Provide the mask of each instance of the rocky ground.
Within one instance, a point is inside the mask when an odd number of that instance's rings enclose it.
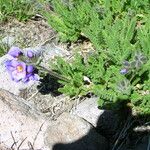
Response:
[[[131,141],[128,141],[124,136],[128,135],[126,131],[132,122],[131,119],[121,123],[128,123],[128,126],[122,125],[120,122],[118,115],[110,111],[102,110],[98,109],[97,104],[97,98],[93,97],[81,99],[76,99],[72,100],[66,96],[56,92],[58,87],[54,78],[49,78],[45,79],[47,84],[44,82],[35,81],[27,84],[12,82],[4,66],[4,61],[8,59],[9,55],[5,55],[0,58],[0,150],[10,149],[13,150],[84,150],[110,150],[108,149],[117,150],[131,150]],[[38,20],[31,20],[25,24],[15,21],[15,20],[10,23],[0,26],[0,37],[2,37],[1,43],[6,44],[10,47],[14,45],[21,47],[25,50],[29,49],[33,49],[37,51],[42,51],[42,66],[48,68],[50,67],[49,60],[55,59],[55,56],[60,56],[67,59],[73,55],[72,51],[68,51],[67,47],[63,44],[58,44],[56,34],[46,23],[43,19]],[[142,136],[135,143],[133,150],[148,150],[149,136]],[[83,43],[82,48],[88,49],[89,45],[88,43]],[[146,132],[150,130],[148,127]],[[118,133],[122,132],[122,134]]]

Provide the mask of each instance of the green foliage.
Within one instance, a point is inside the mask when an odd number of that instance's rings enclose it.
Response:
[[[59,82],[63,85],[64,85],[63,87],[59,89],[59,91],[68,95],[72,97],[72,96],[83,95],[87,93],[89,91],[86,89],[86,85],[84,85],[84,79],[83,81],[84,71],[85,67],[81,56],[80,55],[76,55],[75,60],[71,63],[73,64],[68,64],[66,61],[61,58],[57,58],[57,63],[55,64],[53,64],[53,68],[60,74],[70,80],[68,81],[70,82],[62,80]],[[61,69],[62,68],[64,69]]]
[[[101,46],[98,41],[104,42],[103,41],[103,36],[101,35],[104,28],[103,28],[106,24],[110,25],[116,18],[116,23],[115,27],[117,27],[117,23],[119,23],[117,19],[118,18],[124,18],[126,15],[131,16],[138,15],[139,17],[143,16],[143,13],[147,14],[149,12],[150,6],[149,0],[137,0],[139,1],[131,0],[77,0],[79,1],[73,0],[51,0],[48,2],[44,0],[40,0],[44,5],[44,11],[42,11],[42,13],[45,17],[50,25],[57,31],[62,41],[76,41],[82,35],[83,35],[89,38],[92,42],[96,49],[99,49]],[[49,5],[53,9],[48,9]],[[122,24],[120,27],[123,26],[123,21]],[[134,23],[130,25],[134,26]],[[103,27],[103,23],[105,24]],[[123,20],[126,21],[128,20]]]
[[[0,44],[0,57],[4,55],[6,52],[7,46],[2,44]]]
[[[16,18],[20,21],[25,21],[32,17],[34,15],[35,11],[34,5],[34,1],[24,0],[0,0],[0,22],[2,21],[6,21],[10,19],[11,17],[15,17]]]
[[[49,24],[57,31],[58,31],[60,37],[62,41],[75,41],[79,38],[81,33],[81,29],[84,28],[85,25],[89,23],[90,19],[90,15],[93,10],[92,5],[89,1],[85,0],[71,1],[71,0],[66,3],[64,1],[58,0],[52,0],[52,4],[54,11],[44,11],[43,14],[46,18]]]
[[[126,101],[126,103],[131,103],[134,110],[139,113],[144,114],[150,113],[149,110],[150,86],[150,60],[141,53],[137,52],[128,62],[129,66],[124,65],[120,66],[116,64],[113,65],[106,60],[102,55],[97,55],[89,56],[86,62],[82,61],[84,60],[81,56],[77,55],[72,63],[67,62],[61,58],[58,58],[54,68],[58,73],[69,79],[69,82],[61,80],[60,83],[64,86],[59,89],[59,91],[68,95],[72,97],[78,95],[82,96],[89,93],[93,93],[99,97],[98,103],[100,107],[116,109],[116,107],[120,108],[117,104],[122,101]],[[122,68],[125,68],[129,71],[125,74],[121,74],[120,71]],[[113,107],[115,103],[117,105]],[[137,58],[137,53],[138,55],[139,58]]]
[[[60,34],[64,34],[64,41],[68,40],[73,41],[78,39],[81,33],[90,40],[96,52],[92,54],[87,54],[86,58],[76,54],[74,61],[68,63],[62,59],[58,59],[54,67],[57,72],[69,79],[69,82],[64,81],[60,81],[63,85],[60,89],[60,91],[71,96],[84,95],[92,93],[99,97],[98,103],[100,107],[115,109],[118,109],[121,102],[124,102],[130,105],[137,113],[144,114],[150,114],[150,108],[149,110],[150,102],[150,48],[150,16],[149,12],[150,4],[148,0],[139,1],[129,0],[103,0],[87,1],[89,8],[86,8],[77,15],[79,11],[75,11],[82,7],[83,1],[76,2],[72,0],[73,5],[71,8],[67,5],[60,2],[53,6],[59,5],[54,11],[52,15],[54,15],[54,20],[50,17],[52,22],[53,26]],[[62,7],[65,7],[63,12],[60,11]],[[79,16],[80,23],[77,23],[77,19]],[[56,25],[56,20],[61,21]],[[87,9],[89,13],[85,13]],[[87,19],[80,19],[85,17]],[[58,28],[59,24],[61,28]]]
[[[7,51],[9,49],[8,45],[1,42],[0,45],[0,57],[4,55]],[[2,39],[2,37],[0,37],[0,42]]]

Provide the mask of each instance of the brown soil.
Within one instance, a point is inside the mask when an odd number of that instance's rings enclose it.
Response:
[[[18,20],[12,20],[7,23],[0,24],[0,37],[4,37],[9,36],[10,38],[10,36],[15,38],[15,43],[16,45],[22,47],[20,48],[29,47],[33,47],[44,42],[56,34],[49,26],[44,19],[40,19],[36,21],[34,20],[30,20],[25,23],[17,21]]]

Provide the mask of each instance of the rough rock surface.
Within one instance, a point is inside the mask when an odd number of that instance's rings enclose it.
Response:
[[[91,98],[89,98],[80,103],[73,112],[73,114],[75,114],[91,123],[95,128],[97,125],[98,120],[100,116],[104,113],[104,110],[102,110],[98,109],[97,100],[97,98],[95,97]]]
[[[114,136],[118,128],[119,124],[119,119],[117,114],[116,114],[112,111],[108,110],[104,110],[98,109],[97,101],[97,97],[91,97],[93,98],[88,98],[84,100],[84,101],[77,105],[77,106],[72,113],[84,119],[90,123],[95,127],[98,132],[105,136],[105,137],[110,139],[110,141],[115,139],[112,138],[112,136]]]
[[[32,148],[42,150],[56,150],[54,149],[62,150],[60,149],[69,150],[107,150],[108,145],[104,137],[98,134],[92,126],[91,124],[80,118],[76,116],[71,115],[67,113],[62,114],[56,121],[52,120],[41,113],[37,110],[34,106],[23,99],[16,96],[4,90],[0,90],[0,143],[0,147],[5,148],[23,149],[27,149],[27,150]],[[56,144],[62,142],[64,144]]]
[[[46,129],[47,125],[47,123],[42,114],[38,112],[34,106],[28,104],[22,99],[14,96],[8,92],[3,90],[0,90],[0,137],[1,147],[15,148],[17,149],[20,145],[20,149],[29,149],[29,144],[33,146],[36,149],[48,150],[44,144],[43,134]]]
[[[11,47],[15,42],[15,38],[11,36],[7,36],[3,38],[0,42],[3,44],[5,44],[9,47]]]
[[[48,145],[50,149],[57,150],[107,150],[108,148],[108,144],[105,138],[98,134],[95,130],[89,123],[82,119],[78,117],[73,115],[69,115],[68,113],[65,113],[59,117],[58,120],[49,126],[46,131],[45,140],[46,145]]]

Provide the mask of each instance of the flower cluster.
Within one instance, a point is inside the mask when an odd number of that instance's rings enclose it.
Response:
[[[31,80],[39,80],[39,76],[35,73],[35,67],[31,64],[27,63],[30,61],[24,61],[26,60],[30,60],[34,59],[34,58],[36,54],[31,50],[29,50],[24,54],[20,48],[16,47],[13,47],[9,50],[8,55],[11,56],[11,59],[6,61],[5,64],[5,66],[12,79],[12,80],[17,82],[21,81],[25,83],[30,81]]]

